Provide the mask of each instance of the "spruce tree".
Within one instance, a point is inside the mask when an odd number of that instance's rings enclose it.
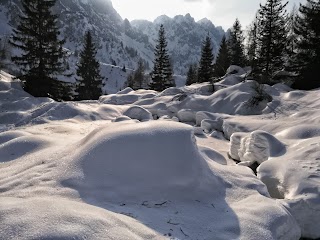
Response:
[[[320,61],[320,0],[307,0],[307,2],[305,5],[301,5],[299,9],[299,14],[296,23],[295,32],[298,36],[297,41],[297,53],[295,59],[295,63],[293,67],[298,74],[298,79],[293,85],[294,88],[305,89],[311,89],[320,87],[319,73]]]
[[[198,70],[197,64],[191,64],[189,67],[187,74],[186,84],[187,86],[197,82],[198,80],[198,74],[197,70]]]
[[[58,16],[51,13],[51,9],[55,4],[57,0],[22,0],[23,13],[19,17],[19,24],[17,28],[13,30],[13,35],[10,43],[21,50],[21,55],[13,56],[12,59],[21,69],[21,76],[17,76],[24,82],[23,88],[28,92],[34,96],[39,97],[51,97],[58,100],[69,97],[67,96],[61,96],[68,92],[63,83],[57,80],[57,75],[62,73],[65,69],[64,60],[63,62],[64,54],[62,47],[64,41],[58,39],[60,33],[57,26]]]
[[[158,35],[157,46],[156,44],[154,55],[155,53],[155,57],[153,70],[151,73],[151,79],[150,88],[157,91],[162,91],[167,88],[175,86],[173,79],[172,72],[172,67],[170,63],[170,60],[167,49],[167,41],[165,35],[165,30],[163,25],[161,24]]]
[[[219,51],[217,56],[216,61],[214,65],[214,75],[215,77],[219,77],[224,76],[227,70],[230,65],[230,59],[227,41],[225,36],[223,36],[222,41],[221,40]]]
[[[244,46],[243,44],[244,40],[243,31],[242,31],[240,22],[237,18],[233,26],[230,31],[230,35],[228,41],[229,50],[230,54],[230,61],[232,65],[236,65],[242,67],[246,65],[246,58],[244,52]]]
[[[92,40],[92,36],[89,30],[85,35],[85,40],[84,47],[80,54],[80,59],[77,65],[77,77],[78,75],[76,92],[78,93],[77,100],[95,100],[99,98],[102,94],[102,86],[103,88],[102,78],[100,74],[100,64],[96,59],[96,55],[97,51],[95,46]]]
[[[202,44],[201,57],[199,64],[198,75],[198,82],[202,83],[203,82],[212,81],[213,77],[214,77],[213,66],[214,57],[213,53],[213,49],[211,43],[211,39],[208,34],[205,40],[204,40]]]
[[[284,57],[286,45],[286,12],[285,8],[288,2],[283,4],[281,0],[268,0],[264,6],[260,5],[259,16],[258,49],[258,70],[262,75],[264,79],[269,79],[266,81],[270,81],[270,77],[277,71],[283,69],[284,65]]]

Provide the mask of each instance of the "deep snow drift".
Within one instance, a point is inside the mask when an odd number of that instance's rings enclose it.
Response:
[[[293,91],[284,85],[266,86],[266,90],[274,99],[270,102],[263,102],[254,108],[248,108],[245,103],[252,95],[252,81],[244,82],[236,75],[229,75],[214,87],[219,90],[212,94],[212,86],[207,83],[178,88],[170,88],[161,93],[155,91],[126,89],[116,94],[103,96],[97,101],[58,103],[46,98],[34,98],[23,91],[18,81],[14,81],[9,74],[1,72],[0,89],[0,239],[289,239],[298,239],[302,237],[319,238],[320,204],[319,190],[320,182],[320,108],[319,91]],[[257,177],[249,167],[254,162],[258,162]],[[241,163],[236,164],[229,156]]]

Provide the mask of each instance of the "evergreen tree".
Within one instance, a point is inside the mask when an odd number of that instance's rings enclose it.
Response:
[[[213,68],[213,59],[214,61],[213,49],[211,45],[211,39],[208,34],[205,40],[204,40],[202,44],[201,57],[199,64],[198,75],[198,82],[203,82],[212,81],[214,75]]]
[[[78,93],[77,99],[80,100],[90,100],[88,99],[94,100],[98,99],[102,94],[102,89],[101,89],[103,85],[102,80],[100,73],[100,64],[96,59],[96,55],[97,51],[95,46],[92,40],[92,36],[89,30],[85,35],[85,41],[83,50],[80,54],[80,58],[79,62],[77,66],[77,75],[78,75],[76,92]]]
[[[258,14],[257,14],[254,20],[249,27],[247,38],[247,44],[246,46],[248,63],[254,71],[256,68],[258,56],[258,42],[259,22],[259,18]]]
[[[214,65],[214,76],[216,77],[220,77],[225,75],[226,71],[230,65],[230,60],[228,46],[225,35],[224,35],[220,44],[219,52],[217,56],[216,61]]]
[[[145,72],[145,68],[144,63],[142,59],[141,58],[138,62],[138,65],[136,70],[131,74],[130,73],[127,79],[127,86],[132,88],[134,90],[142,89],[146,89],[147,87]]]
[[[246,65],[246,58],[244,52],[244,44],[243,46],[244,39],[243,32],[241,28],[241,25],[238,19],[237,18],[234,24],[230,31],[230,35],[228,41],[229,50],[230,56],[230,61],[232,65],[236,65],[242,67]]]
[[[291,59],[295,56],[297,48],[297,39],[298,37],[296,33],[295,34],[296,19],[298,14],[297,13],[297,9],[295,5],[294,5],[291,12],[290,13],[287,18],[286,30],[287,34],[286,51],[285,56],[286,54],[286,59],[287,61]]]
[[[282,0],[268,0],[264,6],[260,5],[259,16],[258,49],[258,70],[264,78],[270,77],[277,71],[283,69],[284,65],[284,57],[286,45],[286,12],[285,8],[288,2],[283,5]]]
[[[320,87],[319,73],[320,61],[320,0],[307,0],[307,2],[305,5],[301,5],[299,9],[299,14],[296,23],[295,32],[298,36],[297,41],[297,53],[295,58],[296,62],[294,68],[299,76],[297,81],[293,85],[294,88],[305,89],[310,89]]]
[[[165,35],[165,31],[163,25],[161,25],[159,31],[157,44],[155,48],[155,53],[154,51],[155,57],[153,70],[151,73],[151,79],[150,88],[157,91],[162,91],[167,88],[170,87],[175,86],[173,79],[172,72],[172,66],[171,66],[169,57],[167,49],[167,41]]]
[[[69,92],[66,88],[67,85],[57,80],[57,75],[62,73],[65,69],[63,58],[64,58],[64,53],[62,47],[63,41],[59,40],[58,37],[60,33],[57,26],[58,16],[51,13],[51,9],[55,4],[57,0],[22,0],[23,14],[19,16],[19,24],[17,28],[13,30],[13,34],[11,44],[16,47],[22,50],[21,55],[12,57],[12,60],[21,68],[21,76],[17,76],[23,81],[25,90],[34,96],[39,97],[51,97],[59,100],[64,98],[63,94]]]
[[[187,74],[187,76],[186,85],[190,85],[197,82],[198,80],[198,75],[197,68],[198,70],[197,64],[191,64],[189,67]]]

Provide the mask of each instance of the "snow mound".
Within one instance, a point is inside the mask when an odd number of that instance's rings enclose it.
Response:
[[[0,145],[0,163],[2,162],[6,162],[17,159],[22,156],[24,156],[35,152],[41,149],[43,149],[49,146],[50,142],[38,137],[26,136],[20,136],[18,137],[13,139],[5,142]]]
[[[135,90],[131,89],[133,88],[128,87],[116,93],[119,94],[127,94]]]
[[[299,90],[297,90],[289,92],[284,95],[283,99],[288,100],[296,100],[301,98],[305,96],[306,96],[307,92]]]
[[[132,119],[136,119],[140,121],[144,121],[153,120],[152,114],[149,111],[142,107],[138,106],[132,106],[122,114]]]
[[[207,119],[208,120],[218,121],[222,125],[223,120],[225,116],[221,115],[223,114],[216,113],[212,113],[204,111],[198,111],[196,114],[196,123],[199,127],[200,126],[202,121]]]
[[[226,74],[227,75],[233,74],[237,75],[241,75],[246,73],[246,71],[242,68],[238,66],[234,65],[232,65],[227,69]]]
[[[295,126],[284,130],[278,133],[277,136],[288,139],[306,139],[310,138],[319,137],[320,135],[320,127],[319,127],[312,125],[300,124],[302,125]]]
[[[243,78],[240,77],[235,75],[230,75],[226,77],[223,80],[219,81],[219,84],[229,86],[235,85],[243,81]]]
[[[22,131],[5,131],[7,132],[0,133],[0,143],[1,145],[11,140],[30,135],[30,134],[27,133]]]
[[[193,134],[192,127],[179,123],[164,121],[152,121],[147,123],[129,124],[114,123],[112,127],[100,128],[91,133],[78,144],[83,147],[74,155],[73,160],[81,169],[75,169],[76,173],[82,172],[81,177],[77,177],[67,180],[65,184],[74,186],[83,196],[99,198],[116,199],[138,199],[142,198],[161,199],[167,198],[172,199],[177,198],[188,199],[192,197],[207,198],[216,192],[211,190],[223,187],[214,175],[208,176],[208,168],[196,145]]]
[[[22,198],[0,197],[1,224],[0,233],[0,239],[56,239],[80,239],[95,240],[99,239],[112,240],[139,239],[156,239],[156,233],[152,230],[133,219],[123,215],[118,214],[105,210],[101,211],[101,209],[90,205],[62,198],[51,197],[31,198],[26,199]],[[129,227],[136,230],[130,232]]]
[[[135,94],[109,94],[111,95],[101,96],[99,99],[100,102],[107,104],[114,104],[119,105],[132,104],[136,102],[139,98],[139,95]]]
[[[119,117],[118,117],[112,120],[112,122],[120,122],[133,120],[129,117],[127,116],[121,116]]]
[[[175,95],[184,93],[184,91],[179,88],[173,87],[169,87],[171,88],[168,88],[163,91],[158,95],[161,96],[175,96]]]
[[[230,148],[229,153],[237,159],[238,155],[240,161],[255,163],[253,162],[257,162],[260,164],[265,161],[269,159],[269,157],[273,157],[278,156],[284,153],[286,148],[283,143],[282,143],[276,138],[272,135],[264,131],[258,130],[246,136],[241,139],[240,148],[239,147],[239,140],[240,134],[235,134],[231,135],[231,144]],[[238,154],[236,153],[238,148]]]
[[[194,122],[196,121],[195,112],[190,109],[181,109],[181,110],[177,112],[177,117],[178,117],[180,122]]]

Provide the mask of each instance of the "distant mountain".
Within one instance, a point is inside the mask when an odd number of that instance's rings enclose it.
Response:
[[[183,74],[187,73],[188,65],[190,64],[198,62],[200,57],[202,42],[208,33],[212,40],[214,51],[217,52],[219,48],[220,42],[225,32],[221,27],[215,27],[211,21],[207,19],[203,19],[197,22],[188,14],[184,16],[180,15],[170,18],[165,15],[159,17],[152,22],[144,20],[134,20],[130,24],[150,37],[151,44],[154,45],[158,35],[158,31],[161,24],[165,27],[169,51],[171,55],[174,68],[176,73]]]
[[[151,70],[153,62],[153,50],[157,37],[160,24],[164,24],[166,30],[169,50],[171,55],[174,68],[176,74],[185,74],[190,63],[197,62],[200,57],[201,43],[205,36],[209,33],[212,38],[214,49],[217,50],[220,41],[224,33],[222,27],[215,27],[210,21],[205,19],[197,22],[188,14],[185,17],[180,15],[173,18],[165,16],[160,16],[153,22],[142,20],[138,20],[130,22],[126,19],[122,19],[114,8],[110,0],[58,0],[54,10],[60,16],[59,20],[59,24],[61,28],[62,37],[66,39],[65,47],[73,53],[75,63],[79,52],[82,48],[84,34],[87,30],[91,30],[98,47],[98,57],[101,62],[108,64],[114,64],[121,67],[125,66],[130,69],[135,68],[139,58],[143,59]],[[5,35],[9,36],[13,27],[17,25],[17,17],[21,12],[21,5],[20,0],[0,0],[0,38]]]

